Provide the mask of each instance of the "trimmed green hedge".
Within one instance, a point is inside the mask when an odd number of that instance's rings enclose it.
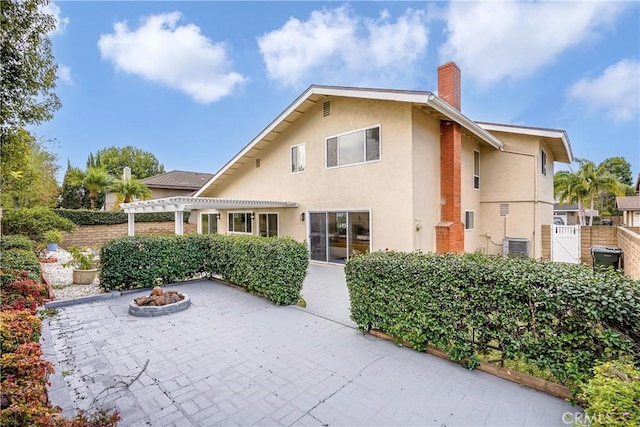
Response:
[[[0,250],[20,249],[30,251],[34,251],[34,246],[33,242],[26,236],[17,234],[13,235],[0,236]]]
[[[55,214],[50,208],[42,207],[31,208],[9,209],[3,211],[2,220],[2,234],[22,234],[37,242],[42,242],[44,238],[44,234],[50,230],[58,230],[67,232],[71,232],[76,229],[76,225],[71,221]]]
[[[293,304],[298,301],[308,265],[308,258],[306,246],[289,238],[263,238],[255,236],[196,235],[196,234],[181,236],[139,236],[116,239],[101,247],[101,286],[106,289],[129,289],[144,288],[187,280],[202,274],[217,277],[244,287],[250,291],[259,293],[277,304]]]
[[[0,269],[3,275],[2,280],[5,283],[15,280],[21,276],[20,272],[27,272],[27,277],[32,280],[39,281],[42,279],[40,264],[34,252],[28,250],[18,249],[11,249],[9,250],[3,250],[0,259]]]
[[[61,217],[68,219],[77,225],[106,225],[128,223],[128,213],[117,211],[103,211],[80,209],[55,209],[54,212]],[[174,212],[158,212],[156,213],[140,213],[135,215],[135,222],[173,222],[175,218]],[[184,212],[183,217],[184,223],[188,222],[190,216],[190,212]]]
[[[376,252],[351,258],[345,268],[351,303],[352,318],[361,330],[379,329],[422,350],[429,344],[447,351],[452,360],[463,361],[470,368],[476,367],[480,356],[499,351],[503,360],[523,360],[541,369],[548,369],[560,383],[576,383],[589,376],[597,363],[625,355],[640,356],[640,282],[629,279],[616,271],[593,272],[586,266],[544,262],[523,258],[505,258],[473,254],[453,255],[387,252]]]

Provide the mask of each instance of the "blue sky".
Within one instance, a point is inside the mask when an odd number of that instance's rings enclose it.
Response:
[[[59,156],[62,178],[68,158],[74,166],[84,167],[88,154],[110,146],[132,145],[153,153],[168,171],[175,169],[214,173],[219,169],[311,84],[319,84],[437,91],[436,67],[454,60],[462,70],[462,112],[473,120],[567,130],[575,156],[599,162],[610,156],[623,156],[631,163],[634,177],[640,172],[640,2],[228,2],[200,1],[186,2],[152,1],[126,2],[58,1],[47,6],[58,18],[58,28],[51,34],[54,55],[59,65],[57,93],[63,104],[53,120],[32,130],[39,137],[56,140],[51,147]]]

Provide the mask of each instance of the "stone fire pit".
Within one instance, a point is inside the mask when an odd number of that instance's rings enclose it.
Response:
[[[165,291],[160,287],[155,287],[148,298],[144,296],[136,298],[130,302],[128,311],[130,315],[141,317],[155,317],[186,310],[191,304],[189,295],[179,293],[176,291]]]

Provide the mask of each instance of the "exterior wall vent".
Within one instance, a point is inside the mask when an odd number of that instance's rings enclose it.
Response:
[[[520,256],[529,257],[529,240],[524,238],[505,238],[503,241],[503,256]]]
[[[500,216],[508,216],[509,214],[509,204],[500,204]]]
[[[323,116],[327,116],[330,115],[330,101],[325,101],[323,104]]]

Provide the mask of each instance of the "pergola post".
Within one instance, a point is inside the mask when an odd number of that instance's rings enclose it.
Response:
[[[134,236],[135,232],[134,227],[135,229],[134,223],[135,225],[135,214],[133,213],[128,213],[128,236]]]
[[[176,211],[175,214],[175,234],[178,235],[182,235],[183,233],[183,211]]]

